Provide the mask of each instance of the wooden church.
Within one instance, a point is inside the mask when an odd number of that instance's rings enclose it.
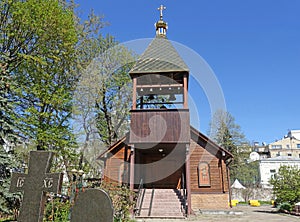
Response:
[[[190,215],[194,211],[209,209],[214,210],[226,209],[230,200],[229,183],[229,172],[228,165],[233,157],[230,153],[212,141],[194,128],[190,126],[190,116],[188,104],[188,92],[189,70],[170,41],[166,38],[167,24],[163,19],[162,11],[164,7],[160,6],[160,19],[156,24],[156,36],[134,66],[129,73],[133,83],[133,91],[130,130],[124,137],[106,150],[99,158],[105,162],[103,181],[111,183],[127,185],[138,194],[135,212],[136,216],[145,217],[182,217]]]

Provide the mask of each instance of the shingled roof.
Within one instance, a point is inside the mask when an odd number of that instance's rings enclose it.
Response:
[[[171,43],[167,38],[159,37],[155,37],[153,40],[138,60],[134,67],[130,70],[129,74],[138,74],[145,73],[149,74],[152,73],[175,72],[190,72],[187,66]]]

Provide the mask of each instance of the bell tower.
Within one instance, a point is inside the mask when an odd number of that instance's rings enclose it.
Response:
[[[130,130],[128,142],[130,147],[130,187],[132,190],[142,184],[144,188],[159,189],[186,189],[187,214],[190,214],[191,199],[190,184],[190,171],[189,150],[191,137],[190,124],[190,117],[188,103],[188,87],[189,69],[167,37],[167,24],[163,19],[163,11],[166,7],[162,6],[157,10],[160,10],[160,19],[155,23],[156,35],[129,73],[133,82],[133,95],[132,102]]]
[[[144,143],[145,144],[170,143],[190,143],[190,137],[189,113],[188,104],[188,84],[189,70],[188,68],[172,44],[167,38],[167,24],[163,19],[163,10],[167,8],[161,6],[157,9],[160,10],[160,19],[155,23],[156,31],[156,36],[129,73],[133,82],[133,104],[131,112],[131,119],[130,144]]]

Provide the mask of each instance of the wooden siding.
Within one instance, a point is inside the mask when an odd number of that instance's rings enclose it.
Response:
[[[228,193],[228,187],[227,168],[224,160],[227,157],[222,155],[222,150],[213,147],[201,138],[195,138],[196,136],[192,132],[192,139],[190,141],[190,156],[189,160],[190,166],[190,171],[189,169],[191,192],[193,194],[215,194]],[[137,164],[135,168],[135,176],[134,181],[137,185],[143,176],[153,177],[152,173],[163,173],[165,169],[169,168],[172,161],[177,163],[184,162],[185,154],[185,143],[177,144],[175,150],[174,144],[167,143],[163,144],[162,143],[151,148],[144,147],[145,144],[136,144],[135,149],[135,163]],[[129,182],[130,170],[130,148],[127,144],[128,140],[118,143],[103,156],[105,159],[104,180],[107,182],[115,182],[119,184]],[[180,185],[181,173],[185,171],[183,165],[171,175],[164,179],[148,185],[162,187],[163,188],[164,184],[170,188],[171,184],[173,188]],[[175,155],[171,162],[162,167],[161,165],[159,169],[154,168],[145,172],[140,172],[138,165],[141,164],[143,165],[149,163],[158,161],[165,157],[158,151],[161,147],[164,151],[164,155],[168,156],[171,153]],[[199,187],[198,168],[200,162],[205,162],[209,164],[210,174],[210,185],[208,186]]]
[[[104,181],[108,183],[116,183],[120,184],[125,183],[126,185],[129,181],[129,166],[130,150],[125,144],[121,144],[119,147],[113,150],[109,153],[107,154],[107,158],[105,162],[104,176],[103,177]]]
[[[192,193],[221,193],[228,192],[228,183],[226,171],[226,166],[223,160],[210,153],[198,144],[192,140],[191,142],[190,149],[191,154],[190,157],[190,169],[191,185],[191,189]],[[199,187],[198,174],[198,166],[200,162],[208,162],[210,169],[210,186],[204,187]]]
[[[153,144],[162,143],[189,143],[190,141],[189,111],[187,109],[183,110],[172,110],[164,109],[160,110],[131,110],[131,126],[129,144],[142,143],[155,143]]]

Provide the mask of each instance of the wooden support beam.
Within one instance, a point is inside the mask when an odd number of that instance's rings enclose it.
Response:
[[[224,163],[223,159],[219,159],[220,168],[219,169],[221,181],[221,188],[223,193],[225,193],[225,183],[224,176],[223,161]]]
[[[161,88],[176,87],[183,87],[183,84],[157,84],[155,85],[136,85],[137,88]]]
[[[190,148],[189,144],[186,144],[186,160],[185,164],[186,168],[186,181],[187,197],[187,215],[189,216],[191,213],[191,187],[190,170],[190,152],[189,148]]]
[[[226,165],[227,180],[228,185],[229,197],[229,201],[230,205],[229,203],[230,208],[234,207],[232,205],[232,200],[231,202],[232,198],[232,194],[230,184],[230,180],[229,167],[230,166]]]
[[[134,174],[135,158],[135,152],[134,145],[131,145],[130,163],[130,190],[132,190],[133,192],[134,188]]]
[[[184,82],[183,84],[184,86],[184,108],[187,109],[188,109],[188,83],[187,74],[185,74],[183,78]]]
[[[132,109],[134,110],[136,109],[136,105],[137,95],[136,96],[137,90],[137,80],[135,76],[133,79],[133,89],[132,104]]]

